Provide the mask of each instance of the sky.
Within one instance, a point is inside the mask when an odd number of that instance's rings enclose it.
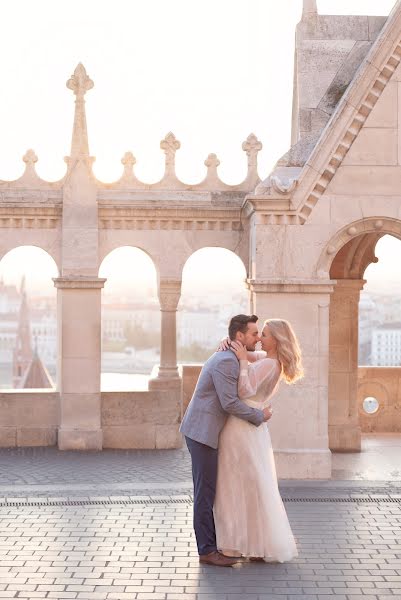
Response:
[[[276,161],[289,148],[292,95],[294,32],[301,15],[302,0],[87,0],[6,0],[1,4],[2,32],[0,39],[3,89],[0,98],[0,180],[16,179],[23,171],[22,157],[28,148],[33,148],[38,156],[37,171],[43,179],[58,180],[66,172],[63,157],[69,154],[74,106],[73,94],[65,85],[78,62],[82,61],[96,86],[85,95],[90,149],[95,158],[94,172],[101,181],[113,181],[120,176],[122,169],[120,159],[126,151],[132,151],[137,158],[136,175],[145,182],[155,182],[163,175],[164,156],[159,146],[161,140],[170,129],[182,143],[176,159],[178,176],[187,183],[199,182],[205,175],[204,159],[213,151],[221,160],[220,177],[228,183],[239,183],[246,175],[246,157],[240,146],[250,132],[254,132],[263,143],[259,158],[259,177],[266,177]],[[394,0],[319,0],[317,9],[324,14],[389,14]],[[401,260],[401,243],[391,238],[381,241],[383,261],[368,268],[370,281],[396,277],[396,253]],[[6,256],[0,263],[0,275],[8,281],[18,279],[26,267],[26,254],[18,249],[13,260]],[[36,285],[54,275],[54,265],[49,257],[43,259],[39,253],[36,259]],[[233,264],[224,262],[223,271],[243,280],[243,266],[233,257]],[[199,255],[199,268],[205,267],[208,256]],[[150,272],[138,257],[137,269]]]

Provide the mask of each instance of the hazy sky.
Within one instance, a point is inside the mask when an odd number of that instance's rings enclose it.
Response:
[[[2,34],[0,38],[3,89],[0,99],[0,179],[14,179],[21,174],[24,166],[21,158],[29,147],[38,154],[37,170],[43,178],[53,180],[62,177],[65,171],[63,157],[69,153],[74,104],[72,92],[64,85],[80,60],[96,85],[86,96],[90,149],[96,160],[94,170],[100,180],[111,181],[121,176],[121,156],[130,149],[137,158],[136,172],[138,177],[149,182],[158,180],[163,173],[164,157],[158,143],[170,129],[182,143],[177,155],[177,174],[186,182],[200,181],[205,175],[204,161],[209,152],[216,152],[221,160],[220,175],[228,183],[240,182],[246,174],[246,158],[240,143],[253,131],[264,144],[259,161],[261,178],[266,177],[274,163],[289,148],[293,69],[294,31],[301,14],[302,0],[68,0],[10,0],[2,2]],[[388,14],[394,0],[319,0],[319,12],[329,14]],[[397,277],[396,266],[401,261],[401,246],[390,239],[381,241],[382,265],[370,267],[370,280]],[[5,259],[0,263],[0,275],[16,280],[27,263],[22,253],[13,261]],[[50,274],[44,262],[37,258],[34,268],[46,279]],[[232,267],[233,276],[242,278],[242,265]]]

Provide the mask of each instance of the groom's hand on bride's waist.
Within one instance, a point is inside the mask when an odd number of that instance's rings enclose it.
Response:
[[[272,414],[272,409],[268,407],[265,407],[263,410],[264,417],[264,421],[268,421],[271,418]]]

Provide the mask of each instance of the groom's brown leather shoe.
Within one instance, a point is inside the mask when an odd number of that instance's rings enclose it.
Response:
[[[214,551],[208,554],[199,556],[199,562],[202,564],[224,567],[230,567],[238,562],[238,558],[230,558],[223,555],[216,551]]]

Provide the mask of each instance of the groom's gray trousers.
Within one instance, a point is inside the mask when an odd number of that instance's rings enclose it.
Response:
[[[217,471],[217,450],[186,437],[186,444],[191,455],[194,492],[194,507],[193,522],[199,555],[205,555],[216,550],[216,536],[213,512],[213,507],[216,493]]]
[[[263,422],[265,416],[261,410],[249,407],[238,398],[237,389],[239,374],[239,363],[234,353],[230,351],[216,353],[209,358],[202,368],[193,396],[183,419],[180,430],[185,435],[188,448],[191,455],[194,486],[194,526],[198,549],[200,555],[209,553],[216,550],[216,537],[213,513],[213,506],[216,492],[217,470],[217,452],[219,435],[230,413],[257,426]]]

